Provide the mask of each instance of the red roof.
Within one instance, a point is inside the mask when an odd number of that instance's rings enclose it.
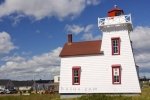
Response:
[[[66,43],[63,48],[60,54],[60,57],[72,56],[85,55],[89,55],[102,54],[101,49],[101,40],[94,40],[96,41],[91,41],[77,42],[73,42],[70,44]]]
[[[107,12],[109,13],[113,11],[124,11],[122,9],[118,8],[114,8],[110,10]]]

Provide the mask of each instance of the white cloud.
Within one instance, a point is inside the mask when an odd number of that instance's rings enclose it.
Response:
[[[34,56],[30,59],[27,59],[23,57],[18,56],[8,57],[3,58],[3,61],[7,61],[6,62],[4,65],[0,66],[0,78],[18,79],[24,80],[29,79],[33,79],[34,76],[37,79],[41,78],[44,79],[48,79],[53,78],[53,75],[59,74],[60,62],[59,54],[62,48],[60,47],[57,48],[53,50],[48,53],[45,53],[40,55]]]
[[[11,61],[16,62],[20,62],[25,61],[25,58],[24,58],[20,56],[10,56],[12,57],[8,56],[6,56],[2,58],[1,61],[8,62],[10,61],[11,63]]]
[[[85,33],[88,33],[92,31],[92,30],[95,26],[92,24],[90,24],[86,26],[84,30]]]
[[[18,47],[14,46],[13,42],[11,40],[11,36],[6,32],[0,32],[0,54],[6,54],[10,52],[12,50],[16,48]]]
[[[84,26],[78,25],[72,24],[74,25],[66,25],[65,28],[68,33],[71,33],[77,35],[81,33],[87,33],[91,32],[94,26],[95,25],[91,24]]]
[[[81,39],[84,40],[96,40],[101,38],[101,35],[100,34],[95,36],[93,33],[94,33],[95,29],[95,25],[91,24],[84,26],[78,25],[72,24],[74,25],[66,25],[65,30],[66,28],[67,33],[69,33],[77,35],[83,33]]]
[[[13,22],[12,25],[15,26],[19,23],[20,23],[21,19],[22,19],[26,16],[19,14],[21,15],[14,16],[10,16],[10,18]]]
[[[73,25],[75,24],[71,25],[66,25],[66,27],[65,28],[68,33],[72,33],[76,35],[84,31],[84,27],[77,25]]]
[[[92,36],[94,35],[91,33],[87,33],[83,34],[83,35],[81,39],[84,40],[99,40],[101,37],[101,35]]]
[[[137,41],[132,43],[134,44],[134,48],[139,49],[146,50],[144,49],[149,49],[150,51],[150,47],[147,45],[150,45],[150,37],[149,39],[150,35],[150,27],[144,27],[138,26],[138,28],[137,26],[131,34],[131,37],[133,41]]]
[[[33,17],[37,20],[38,20],[42,19],[46,17],[50,17],[54,16],[60,19],[62,19],[69,16],[71,17],[75,17],[79,15],[85,8],[86,7],[90,5],[98,5],[100,2],[100,0],[56,0],[58,1],[54,0],[28,0],[5,0],[0,6],[0,17],[7,16],[11,14],[16,13],[19,15],[22,14],[20,15],[24,14],[24,15]]]
[[[137,26],[131,34],[131,39],[133,42],[133,50],[135,54],[135,59],[137,63],[138,66],[139,64],[140,68],[141,73],[145,73],[150,72],[150,67],[149,69],[150,63],[150,58],[149,60],[150,56],[150,27],[147,27]]]
[[[100,1],[98,0],[87,0],[87,4],[90,5],[96,5],[100,3]]]

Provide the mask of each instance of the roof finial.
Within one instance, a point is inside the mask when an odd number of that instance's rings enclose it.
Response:
[[[117,8],[117,5],[114,5],[114,8]]]

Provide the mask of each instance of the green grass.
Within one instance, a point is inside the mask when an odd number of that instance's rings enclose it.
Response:
[[[150,87],[142,89],[142,93],[140,95],[136,96],[108,96],[100,94],[95,94],[84,96],[80,97],[82,98],[74,99],[75,100],[150,100]]]
[[[100,94],[91,94],[84,96],[83,96],[79,98],[69,99],[72,100],[150,100],[150,88],[144,88],[143,90],[142,88],[142,92],[141,95],[137,96],[108,96]],[[60,96],[58,94],[48,95],[50,94],[45,95],[35,94],[37,95],[23,96],[24,95],[20,96],[0,96],[0,100],[60,100]]]
[[[59,97],[59,95],[55,94],[54,95],[50,94],[52,95],[48,94],[44,95],[37,94],[35,95],[34,94],[27,96],[23,95],[19,96],[2,96],[1,95],[0,100],[60,100]]]

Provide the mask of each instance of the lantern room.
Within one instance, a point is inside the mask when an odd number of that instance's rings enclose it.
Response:
[[[124,15],[124,11],[121,9],[116,6],[118,5],[115,5],[114,8],[109,11],[108,12],[108,17],[112,17],[117,16]]]

